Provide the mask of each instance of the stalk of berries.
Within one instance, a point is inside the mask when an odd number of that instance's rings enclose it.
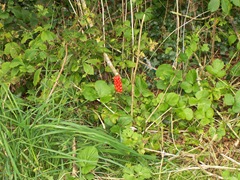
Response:
[[[107,64],[111,69],[114,75],[115,75],[113,79],[114,81],[114,83],[115,91],[119,93],[122,93],[122,87],[121,76],[120,76],[115,68],[112,63],[110,59],[106,53],[104,53],[104,58],[107,63]]]
[[[119,93],[122,93],[122,84],[120,75],[118,75],[114,76],[113,80],[114,78],[114,83],[115,91]]]

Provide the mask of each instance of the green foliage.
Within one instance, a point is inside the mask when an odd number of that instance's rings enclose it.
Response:
[[[132,166],[131,164],[127,164],[123,171],[124,175],[123,173],[123,177],[124,179],[133,180],[143,180],[148,179],[152,177],[150,169],[148,167],[140,165],[140,164]]]
[[[86,147],[78,152],[78,157],[77,155],[78,161],[78,165],[80,166],[80,170],[82,174],[87,174],[93,170],[97,165],[99,158],[98,154],[98,150],[93,146],[88,146],[90,147]]]
[[[52,1],[17,1],[11,0],[0,4],[0,77],[0,118],[0,179],[78,179],[71,175],[75,163],[77,174],[80,179],[112,178],[137,179],[197,179],[196,174],[204,178],[200,170],[183,172],[186,164],[196,166],[196,162],[210,163],[217,156],[205,148],[206,143],[219,149],[220,154],[227,138],[232,146],[227,154],[234,160],[234,143],[239,137],[240,92],[238,79],[240,75],[240,63],[238,62],[240,46],[237,30],[240,21],[237,15],[240,5],[240,0],[210,0],[208,4],[196,3],[202,8],[195,8],[194,3],[179,2],[179,12],[186,12],[190,14],[178,14],[179,18],[190,18],[190,22],[183,19],[184,24],[176,25],[175,16],[175,4],[156,0],[149,2],[141,0],[132,1],[133,10],[129,3],[123,5],[121,1],[110,1],[101,8],[101,1],[86,1],[86,7],[79,3]],[[103,54],[107,52],[113,64],[122,78],[123,93],[115,93],[112,81],[114,75],[104,61]],[[215,172],[226,179],[235,179],[239,177],[237,172],[219,170]],[[220,7],[223,13],[203,17],[197,16],[208,9],[211,13],[216,12]],[[191,153],[190,157],[197,157],[196,161],[182,156]],[[77,146],[72,146],[74,138]],[[174,32],[178,30],[179,26],[180,34]],[[143,15],[145,18],[142,26]],[[227,164],[231,166],[231,161]]]
[[[208,65],[206,68],[206,69],[208,72],[216,77],[222,78],[222,77],[226,75],[226,71],[222,69],[225,67],[224,66],[224,62],[218,59],[217,59],[215,60],[214,60],[212,65]]]
[[[210,0],[210,2],[208,4],[208,9],[209,11],[214,12],[218,10],[220,6],[221,3],[221,8],[224,13],[228,15],[229,15],[232,8],[232,5],[239,7],[240,7],[240,1],[238,0]]]

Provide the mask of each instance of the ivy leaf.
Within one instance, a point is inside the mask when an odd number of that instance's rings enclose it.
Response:
[[[214,12],[218,10],[220,6],[220,0],[210,0],[210,2],[208,4],[208,10],[212,12]]]
[[[77,155],[78,161],[78,165],[79,165],[81,169],[81,173],[83,174],[87,174],[94,169],[97,165],[99,158],[98,154],[98,150],[93,146],[88,146],[90,147],[86,147],[78,152],[78,157]]]

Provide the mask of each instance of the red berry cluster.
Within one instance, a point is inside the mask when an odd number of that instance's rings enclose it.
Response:
[[[120,75],[118,75],[114,77],[114,84],[116,92],[121,93],[122,93],[122,84]]]

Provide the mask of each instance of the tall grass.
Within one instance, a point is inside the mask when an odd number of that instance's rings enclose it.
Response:
[[[66,174],[70,174],[72,170],[74,162],[81,161],[75,156],[73,156],[74,152],[72,148],[72,142],[75,137],[77,144],[77,151],[89,145],[94,145],[99,151],[100,160],[97,169],[110,174],[118,167],[123,168],[124,164],[130,161],[136,162],[136,158],[140,160],[143,158],[154,159],[154,156],[143,156],[121,143],[118,139],[106,134],[101,128],[92,128],[81,124],[85,121],[81,115],[81,106],[76,107],[79,111],[75,114],[70,112],[68,107],[72,105],[71,102],[66,103],[62,103],[61,98],[67,97],[67,91],[63,92],[58,95],[53,94],[48,103],[41,103],[31,104],[23,103],[23,100],[12,93],[6,85],[2,85],[0,116],[1,117],[0,126],[0,179],[27,179],[32,178],[41,179],[45,177],[47,179],[51,178],[56,179],[63,178]]]

